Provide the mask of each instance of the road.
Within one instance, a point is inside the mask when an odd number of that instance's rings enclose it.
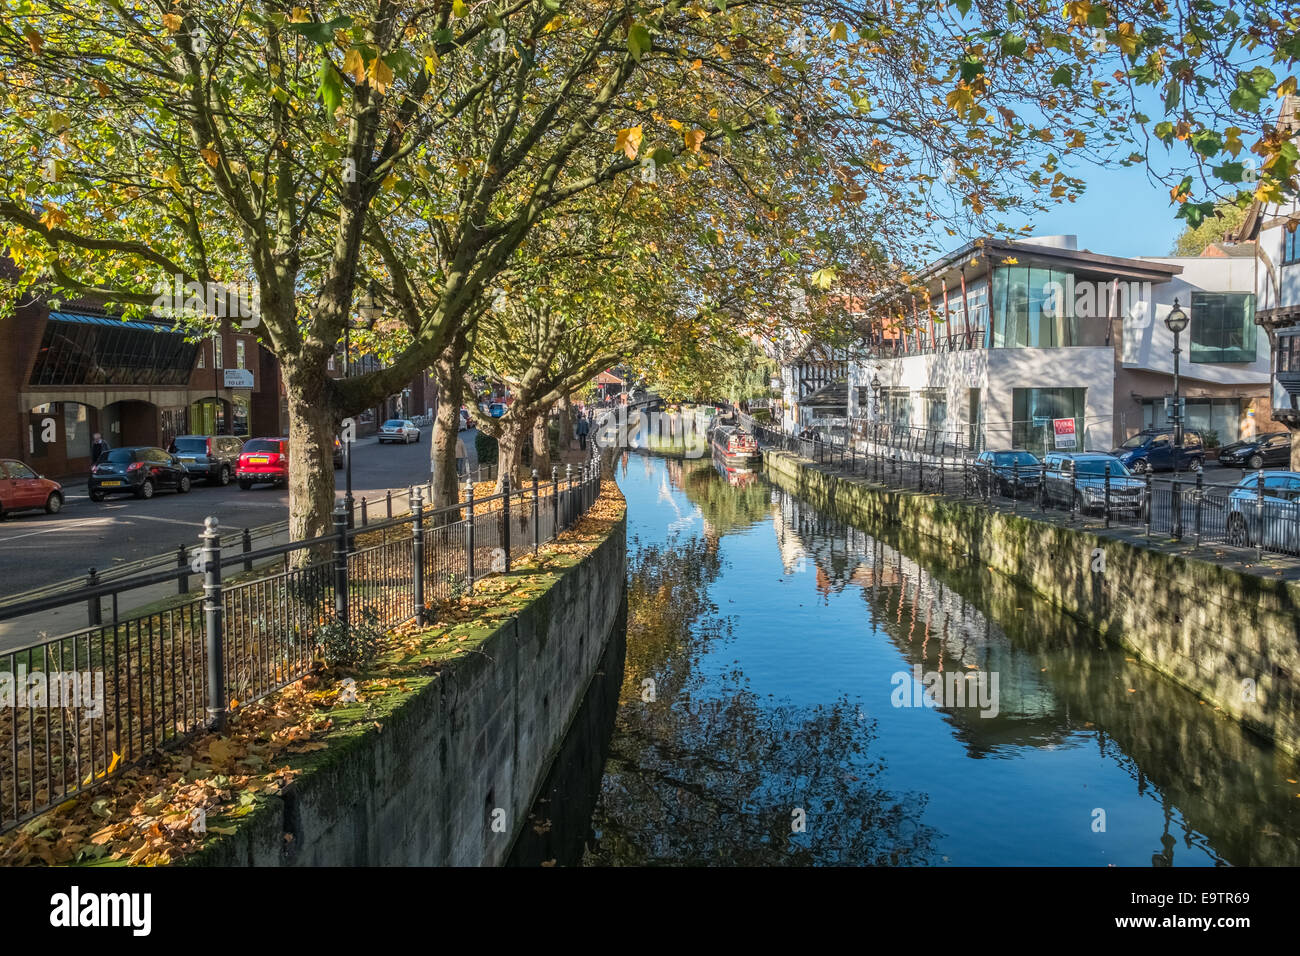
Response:
[[[288,490],[262,485],[243,492],[233,483],[224,488],[199,481],[188,495],[162,491],[149,501],[112,496],[100,503],[90,502],[84,484],[65,486],[65,507],[60,514],[22,513],[0,521],[0,597],[86,574],[91,565],[100,570],[119,563],[174,551],[178,544],[195,547],[206,516],[215,515],[223,528],[258,527],[288,518]],[[373,437],[357,441],[353,451],[353,495],[371,500],[370,516],[383,517],[383,491],[428,481],[431,428],[423,428],[420,443],[379,446]],[[476,431],[461,432],[473,465]],[[340,499],[343,495],[343,471],[334,472]]]

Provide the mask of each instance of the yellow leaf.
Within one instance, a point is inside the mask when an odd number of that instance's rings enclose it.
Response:
[[[1277,87],[1276,94],[1279,99],[1295,93],[1297,89],[1297,78],[1294,76],[1289,76]]]
[[[110,96],[110,89],[102,80],[96,79],[93,81],[97,92],[102,97]]]
[[[393,79],[393,71],[377,56],[370,66],[370,76],[372,85],[380,94],[384,94],[390,86]]]
[[[206,163],[211,167],[215,168],[218,164],[219,154],[215,151],[209,148],[204,148],[200,150],[200,154]]]
[[[161,178],[168,184],[175,188],[180,189],[179,178],[179,167],[173,164],[163,172]]]
[[[342,71],[351,76],[358,83],[364,82],[366,73],[364,61],[359,50],[352,48],[345,53]]]
[[[832,28],[830,37],[832,41],[838,40],[843,41],[847,41],[847,30],[846,25],[842,22],[838,22]]]
[[[305,8],[295,6],[292,8],[290,22],[297,23],[306,22],[310,21],[310,12]]]
[[[684,133],[684,140],[686,148],[692,152],[699,153],[701,149],[705,136],[704,130],[698,128]]]
[[[39,33],[29,26],[24,28],[23,33],[25,39],[26,39],[31,50],[34,55],[39,54],[43,43],[42,39]]]
[[[643,135],[642,125],[619,130],[616,139],[615,152],[623,152],[629,160],[635,160],[637,156]]]
[[[1234,126],[1225,129],[1225,147],[1229,154],[1235,158],[1243,148],[1243,144],[1241,138],[1242,130]]]
[[[453,0],[452,9],[453,16],[458,19],[467,16],[469,11],[467,4],[461,0]]]
[[[170,33],[176,33],[182,28],[182,18],[178,15],[171,13],[163,14],[163,24]]]

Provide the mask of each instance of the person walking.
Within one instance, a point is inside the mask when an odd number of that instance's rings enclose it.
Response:
[[[458,477],[464,477],[466,472],[467,454],[467,450],[462,438],[458,436],[456,442],[455,452],[456,458],[456,473]]]
[[[589,419],[585,416],[580,416],[576,426],[576,430],[580,443],[580,449],[585,451],[589,429]]]
[[[103,453],[110,449],[107,442],[103,440],[101,434],[97,432],[92,435],[91,458],[91,464],[98,462]]]

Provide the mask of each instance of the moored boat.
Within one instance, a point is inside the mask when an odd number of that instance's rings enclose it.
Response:
[[[736,426],[718,425],[710,433],[710,444],[714,457],[729,468],[741,468],[754,466],[761,462],[761,455],[755,438]]]

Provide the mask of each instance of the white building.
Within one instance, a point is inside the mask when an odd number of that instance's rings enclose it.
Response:
[[[1057,445],[1055,421],[1073,420],[1076,448],[1108,450],[1143,427],[1165,423],[1165,395],[1172,392],[1172,338],[1161,322],[1177,296],[1192,320],[1182,342],[1181,394],[1194,396],[1188,403],[1188,429],[1219,428],[1223,443],[1248,429],[1267,388],[1268,348],[1240,320],[1254,316],[1249,260],[1232,258],[1195,259],[1119,258],[1079,250],[1072,235],[1016,241],[984,239],[967,245],[927,268],[919,277],[925,299],[879,306],[873,322],[875,357],[850,367],[850,416],[890,424],[897,430],[970,447],[1019,447],[1040,453]]]

